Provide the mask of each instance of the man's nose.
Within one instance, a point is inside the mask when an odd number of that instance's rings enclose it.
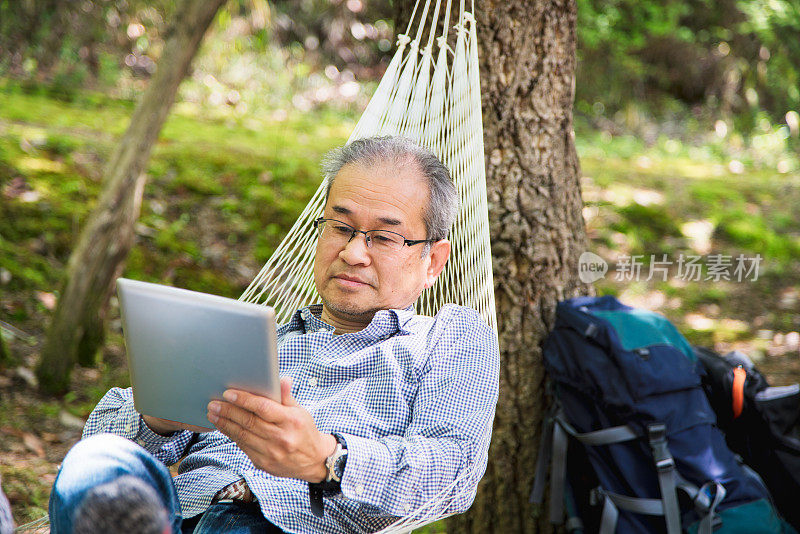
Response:
[[[340,251],[339,256],[347,263],[351,265],[364,264],[369,264],[371,260],[366,240],[367,236],[362,233],[355,233],[345,245],[343,249]]]

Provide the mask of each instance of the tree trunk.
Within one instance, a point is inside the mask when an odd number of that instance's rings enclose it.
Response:
[[[470,512],[448,519],[448,532],[520,532],[551,531],[547,516],[528,502],[531,489],[546,398],[540,345],[552,328],[557,301],[592,291],[578,279],[578,258],[586,248],[578,163],[573,136],[572,106],[574,97],[576,34],[576,0],[485,0],[477,4],[484,134],[493,262],[501,360],[500,394],[487,471]],[[405,0],[396,8],[398,28],[405,30],[413,1]]]
[[[185,0],[177,12],[175,20],[168,34],[157,72],[132,116],[130,125],[117,147],[106,169],[104,177],[105,186],[97,206],[89,218],[68,264],[66,277],[48,333],[37,372],[42,388],[51,393],[64,392],[84,338],[99,338],[88,329],[101,328],[103,313],[115,279],[121,272],[134,239],[133,226],[138,217],[145,180],[144,172],[153,146],[174,100],[179,84],[185,76],[204,34],[224,0]],[[83,343],[84,348],[95,352],[98,346],[88,347]]]

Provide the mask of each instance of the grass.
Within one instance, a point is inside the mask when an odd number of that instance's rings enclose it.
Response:
[[[800,216],[800,171],[792,154],[752,155],[736,140],[691,143],[664,138],[649,146],[634,136],[612,136],[579,125],[576,140],[581,163],[589,248],[611,263],[608,275],[594,284],[598,294],[614,294],[629,303],[659,310],[673,320],[692,342],[744,350],[761,357],[771,379],[784,382],[798,375],[785,370],[789,355],[797,361],[797,349],[786,349],[787,334],[800,330]],[[13,360],[0,371],[0,395],[0,427],[18,433],[37,428],[49,440],[44,457],[34,457],[19,443],[0,464],[5,490],[11,494],[19,523],[42,515],[55,467],[80,430],[64,431],[63,414],[84,418],[110,386],[127,384],[117,309],[112,299],[106,349],[97,369],[77,369],[72,390],[64,399],[43,398],[25,387],[12,371],[17,366],[32,368],[49,313],[47,295],[57,292],[68,257],[102,187],[102,171],[135,106],[132,102],[81,91],[68,103],[0,81],[0,319],[35,337],[33,344],[12,340]],[[336,111],[243,117],[220,113],[211,118],[188,104],[178,103],[165,126],[150,160],[136,242],[123,275],[237,298],[292,224],[319,183],[318,161],[323,152],[345,140],[358,116]],[[674,264],[667,280],[615,281],[615,268],[625,256],[641,255],[645,274],[652,254],[658,260],[664,253],[674,261],[682,255],[761,255],[764,259],[757,281],[680,281]],[[780,173],[770,161],[791,161]],[[427,531],[444,532],[441,524]],[[734,157],[744,167],[730,166]]]
[[[662,311],[693,343],[717,346],[718,350],[744,348],[770,370],[770,355],[791,353],[797,360],[797,347],[783,347],[773,340],[800,329],[800,313],[792,296],[800,290],[800,220],[796,208],[800,203],[800,169],[795,165],[790,171],[761,163],[754,157],[742,158],[742,167],[730,165],[732,148],[722,145],[690,146],[673,139],[650,146],[624,135],[618,138],[591,132],[576,135],[583,176],[582,183],[590,248],[610,263],[609,274],[594,285],[598,294],[614,294],[626,302]],[[699,256],[703,267],[699,281],[678,279],[677,264],[680,257]],[[616,280],[615,269],[635,255],[640,255],[643,263],[641,281]],[[727,271],[733,280],[714,280],[708,269],[713,254],[729,257],[732,264]],[[753,273],[738,281],[734,275],[736,258],[741,255],[747,261],[761,255],[757,281]],[[671,263],[667,279],[646,281],[651,259],[661,260],[664,254]],[[780,371],[781,362],[776,361],[772,376],[778,380],[797,379]],[[785,155],[776,155],[772,160],[794,158],[787,146]],[[769,337],[769,343],[758,338],[759,332]]]
[[[318,163],[322,153],[345,140],[353,124],[353,116],[328,111],[313,115],[289,114],[284,120],[214,120],[191,116],[177,109],[166,123],[147,170],[149,178],[138,227],[139,237],[125,272],[128,276],[183,285],[190,288],[237,296],[248,280],[244,276],[212,267],[214,253],[222,246],[228,256],[243,263],[238,270],[249,275],[272,251],[320,182]],[[102,170],[133,109],[131,103],[96,95],[84,95],[67,104],[39,94],[29,94],[8,83],[0,88],[0,182],[6,193],[0,208],[5,223],[0,231],[0,266],[12,275],[6,291],[54,290],[57,286],[74,242],[101,189]]]

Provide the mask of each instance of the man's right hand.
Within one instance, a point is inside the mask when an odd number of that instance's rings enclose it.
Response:
[[[147,426],[154,432],[163,436],[168,436],[177,431],[186,430],[199,433],[203,433],[212,431],[215,429],[181,423],[176,421],[141,414]]]

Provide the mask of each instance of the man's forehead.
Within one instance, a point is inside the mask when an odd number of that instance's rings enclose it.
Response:
[[[362,189],[364,193],[375,197],[388,196],[418,196],[423,193],[427,196],[427,186],[426,181],[418,166],[414,164],[399,165],[391,161],[381,161],[370,164],[352,163],[343,166],[335,176],[331,190],[331,194],[355,188]]]
[[[399,226],[404,222],[399,219],[385,215],[379,215],[375,218],[380,222],[390,226]],[[338,204],[332,204],[331,209],[335,214],[346,216],[352,215],[352,210],[344,205]]]
[[[413,165],[398,166],[385,162],[371,165],[349,164],[342,167],[335,177],[326,204],[326,211],[343,217],[354,216],[362,216],[368,213],[377,221],[390,226],[397,226],[411,223],[422,222],[422,211],[428,203],[428,187],[417,166]]]

